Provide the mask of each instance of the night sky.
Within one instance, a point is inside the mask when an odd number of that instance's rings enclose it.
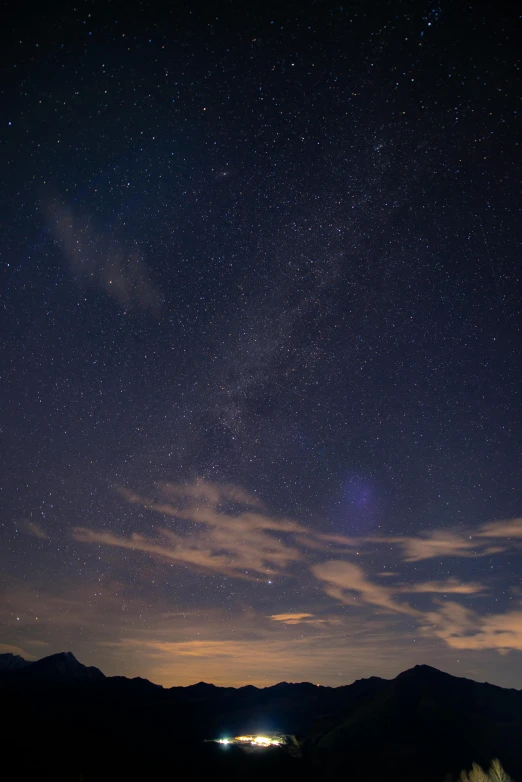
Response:
[[[174,3],[158,6],[72,1],[31,15],[32,7],[7,2],[2,23],[0,363],[1,383],[0,650],[33,659],[64,650],[109,674],[140,675],[165,685],[196,683],[269,685],[281,680],[340,685],[370,675],[390,677],[418,663],[505,686],[522,687],[521,351],[520,346],[522,6],[504,2]]]

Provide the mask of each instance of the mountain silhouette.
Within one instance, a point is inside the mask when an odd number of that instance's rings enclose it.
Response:
[[[83,665],[69,651],[29,663],[14,655],[0,655],[0,692],[4,713],[11,717],[1,736],[20,767],[20,774],[12,779],[94,782],[167,778],[175,770],[177,776],[194,779],[215,778],[259,780],[337,780],[345,777],[356,782],[379,782],[383,779],[405,782],[456,782],[460,771],[476,761],[486,768],[496,756],[515,780],[522,780],[522,692],[456,677],[425,665],[416,666],[389,680],[371,676],[340,688],[284,682],[268,687],[220,687],[202,681],[186,687],[165,688],[140,678],[107,677],[96,668]],[[287,748],[248,753],[234,747],[224,748],[204,740],[266,732],[292,735]]]
[[[494,757],[500,757],[506,769],[510,768],[514,776],[522,774],[522,754],[516,737],[522,735],[522,692],[479,683],[449,675],[429,666],[419,665],[400,674],[392,681],[380,681],[373,692],[361,690],[361,697],[358,701],[350,696],[339,710],[321,719],[302,735],[303,754],[328,778],[336,778],[348,762],[355,777],[366,778],[370,768],[375,778],[414,779],[413,768],[425,780],[443,780],[446,774],[468,767],[475,761],[487,767]]]
[[[14,680],[22,683],[45,684],[92,682],[107,678],[97,667],[88,667],[79,662],[71,652],[63,652],[46,657],[34,662],[28,663],[24,661],[24,665],[18,665],[14,670]]]
[[[11,653],[2,653],[0,656],[0,672],[7,671],[13,671],[21,668],[31,664],[19,655]]]

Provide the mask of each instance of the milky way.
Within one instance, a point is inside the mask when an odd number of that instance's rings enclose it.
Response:
[[[31,20],[13,7],[3,40],[1,353],[2,478],[0,648],[33,659],[65,649],[108,674],[141,675],[163,684],[185,684],[204,679],[220,684],[270,684],[284,679],[343,685],[362,675],[392,676],[418,662],[507,686],[522,687],[522,534],[520,483],[520,95],[520,20],[513,3],[478,4],[474,7],[394,1],[371,4],[227,5],[116,11],[104,5],[54,7]]]

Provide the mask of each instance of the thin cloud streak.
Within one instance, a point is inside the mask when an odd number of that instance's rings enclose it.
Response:
[[[150,554],[163,560],[174,561],[248,580],[255,580],[255,577],[284,574],[289,564],[304,559],[299,547],[285,542],[274,533],[305,533],[307,529],[293,520],[273,518],[265,514],[243,507],[261,504],[258,499],[236,487],[223,487],[201,481],[190,485],[159,484],[160,500],[152,500],[126,489],[119,489],[120,494],[129,502],[180,521],[188,521],[196,525],[193,531],[184,535],[161,526],[157,528],[157,537],[153,538],[134,533],[127,537],[117,536],[111,532],[99,531],[78,527],[72,533],[74,539],[80,542],[101,544]],[[235,512],[224,510],[231,503],[239,507]]]
[[[341,623],[339,618],[335,617],[329,617],[321,618],[311,613],[288,613],[284,614],[280,614],[272,615],[268,617],[271,620],[283,623],[287,625],[307,624],[308,625],[335,625]]]
[[[466,537],[450,530],[440,530],[442,531],[424,532],[417,536],[404,537],[400,536],[387,537],[379,536],[363,538],[364,542],[379,545],[395,545],[402,549],[403,553],[402,561],[412,563],[435,558],[448,557],[476,558],[503,552],[505,547],[499,546],[481,548],[470,536]]]
[[[486,591],[486,587],[475,582],[470,582],[464,583],[459,581],[455,578],[450,578],[444,581],[429,581],[411,585],[407,585],[399,587],[400,591],[407,593],[433,593],[469,595],[478,594]]]
[[[306,619],[313,618],[314,615],[310,613],[288,613],[284,614],[278,614],[267,617],[272,620],[277,621],[283,622],[287,624],[296,624],[301,622]]]
[[[81,285],[102,291],[115,300],[123,310],[137,309],[158,311],[163,302],[163,296],[151,279],[147,268],[136,246],[123,248],[122,243],[102,233],[95,227],[91,218],[87,216],[78,216],[66,205],[55,200],[47,204],[46,209],[50,232],[60,248],[65,261],[76,280]]]
[[[253,505],[249,494],[240,489],[230,491],[230,487],[221,487],[201,481],[194,484],[183,485],[166,483],[158,484],[161,497],[159,501],[155,501],[123,488],[117,491],[129,502],[168,516],[217,527],[236,529],[240,526],[246,529],[308,534],[307,528],[291,519],[280,519],[248,510],[235,513],[227,513],[224,509],[227,503],[235,503],[239,505]]]
[[[427,624],[422,628],[425,635],[434,634],[452,648],[462,650],[496,650],[503,654],[512,651],[522,651],[522,609],[513,610],[502,614],[491,614],[484,617],[458,603],[452,602],[440,603],[437,611],[426,613]]]
[[[319,580],[325,582],[324,590],[326,594],[346,605],[354,605],[358,601],[363,604],[374,606],[387,612],[416,616],[420,615],[419,612],[404,602],[398,602],[394,599],[393,590],[370,581],[361,567],[353,563],[339,560],[332,560],[312,566],[311,571]]]
[[[40,525],[35,522],[28,520],[24,520],[24,526],[27,532],[33,536],[41,540],[48,540],[51,538]]]
[[[495,538],[505,538],[522,539],[522,518],[513,518],[515,519],[497,521],[485,524],[480,527],[478,532],[476,533],[478,537]]]

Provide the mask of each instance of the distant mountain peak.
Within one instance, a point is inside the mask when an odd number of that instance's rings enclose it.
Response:
[[[395,678],[402,679],[423,676],[421,677],[431,676],[429,677],[439,676],[441,677],[450,675],[434,667],[424,664],[419,664],[402,672]]]
[[[69,651],[65,652],[61,652],[42,659],[52,660],[50,659],[62,660],[75,663],[81,665],[73,653]]]
[[[276,684],[266,688],[268,690],[272,692],[276,691],[277,692],[285,693],[295,691],[303,691],[311,689],[316,689],[318,685],[313,684],[309,682],[289,682],[283,681]]]
[[[0,671],[13,671],[25,667],[30,664],[29,662],[19,655],[11,653],[4,653],[0,655]]]
[[[46,667],[57,667],[62,666],[68,669],[82,669],[87,667],[79,662],[72,652],[60,652],[43,658],[36,663]]]
[[[47,656],[22,668],[17,672],[17,676],[24,680],[45,683],[75,681],[92,681],[104,679],[105,675],[97,668],[93,666],[86,666],[77,660],[73,653],[69,651]]]

